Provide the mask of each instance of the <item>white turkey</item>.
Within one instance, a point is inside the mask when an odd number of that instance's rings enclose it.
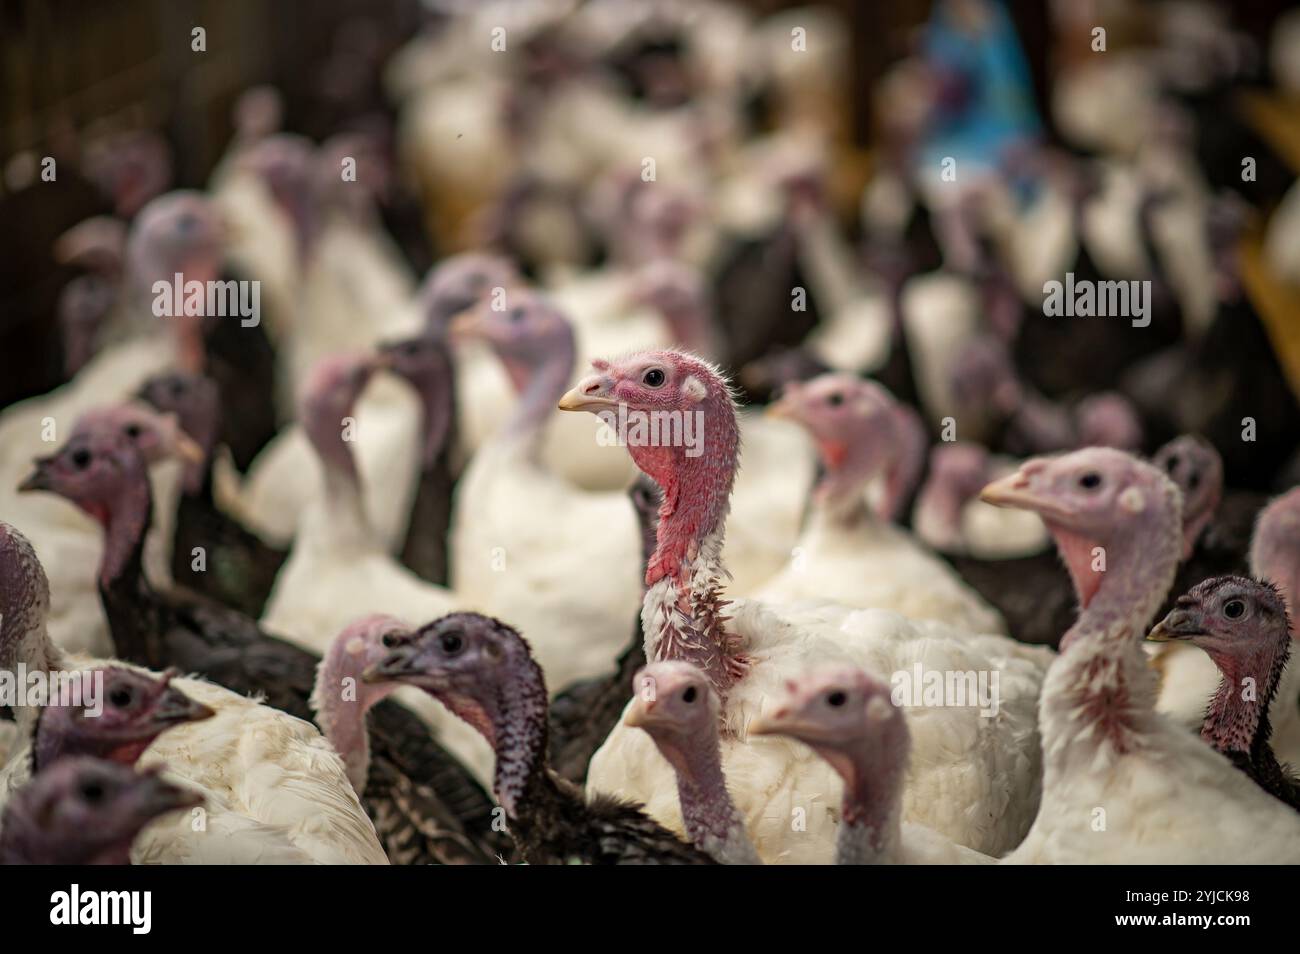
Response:
[[[724,600],[723,529],[739,451],[735,409],[727,381],[710,365],[688,354],[662,350],[595,364],[595,371],[564,396],[561,409],[635,413],[646,424],[691,421],[703,438],[698,455],[663,430],[627,442],[634,460],[663,490],[656,551],[649,564],[642,613],[648,660],[683,659],[704,670],[722,697],[723,763],[736,800],[760,855],[768,862],[829,861],[834,851],[836,824],[825,796],[841,791],[835,771],[792,742],[747,738],[746,725],[763,711],[783,683],[813,662],[851,664],[886,678],[897,671],[924,681],[926,669],[998,676],[1000,704],[990,719],[965,695],[960,706],[909,711],[915,747],[904,796],[904,818],[926,824],[960,844],[993,854],[1010,849],[1023,837],[1037,801],[1039,753],[1034,709],[1045,664],[1041,651],[1023,647],[1009,654],[1005,638],[974,635],[930,621],[915,622],[885,610],[856,610],[826,602],[773,606],[751,600]],[[619,726],[592,760],[587,787],[643,800],[653,816],[680,830],[681,821],[670,770],[655,754],[648,738]],[[793,833],[790,820],[806,816],[807,832]]]

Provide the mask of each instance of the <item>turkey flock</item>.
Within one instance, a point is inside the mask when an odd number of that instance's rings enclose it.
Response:
[[[0,729],[0,862],[22,864],[961,864],[1300,863],[1300,668],[1287,662],[1300,630],[1300,411],[1258,285],[1300,289],[1300,188],[1267,141],[1226,104],[1261,88],[1300,98],[1300,14],[1280,19],[1263,48],[1235,32],[1221,7],[1166,3],[1144,42],[1096,53],[1088,25],[1058,10],[1062,57],[1041,119],[1001,0],[942,0],[914,49],[870,92],[879,127],[871,156],[847,150],[842,115],[849,31],[835,10],[807,7],[761,16],[724,0],[467,4],[371,63],[376,102],[357,96],[323,142],[286,130],[278,91],[257,86],[237,100],[234,136],[204,189],[170,189],[164,138],[144,130],[104,186],[116,212],[79,223],[50,252],[76,271],[57,302],[67,383],[0,411],[0,684],[78,677],[98,698],[6,699]],[[1142,283],[1148,321],[1046,314],[1045,282]],[[187,306],[158,316],[159,282]]]

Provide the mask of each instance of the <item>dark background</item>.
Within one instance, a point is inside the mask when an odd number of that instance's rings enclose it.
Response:
[[[55,386],[62,378],[56,329],[50,318],[58,290],[72,273],[51,261],[50,246],[58,235],[83,218],[108,210],[102,198],[75,171],[81,142],[99,126],[164,129],[174,148],[176,187],[201,186],[229,138],[231,106],[241,90],[258,83],[273,82],[285,96],[287,128],[318,138],[333,130],[352,99],[379,96],[375,73],[365,63],[382,61],[428,20],[418,0],[0,0],[0,171],[18,154],[27,151],[58,160],[58,187],[8,192],[0,174],[0,407]],[[853,137],[860,146],[871,145],[871,88],[886,67],[906,52],[914,29],[928,17],[930,0],[824,0],[853,24],[853,64],[845,81],[853,113]],[[1009,0],[1041,102],[1048,85],[1052,43],[1046,0]],[[1234,22],[1263,42],[1274,19],[1293,4],[1284,0],[1231,0]],[[190,52],[190,30],[197,25],[207,29],[207,54]],[[795,5],[777,0],[750,0],[747,5],[759,14]],[[1112,36],[1125,25],[1107,24]]]

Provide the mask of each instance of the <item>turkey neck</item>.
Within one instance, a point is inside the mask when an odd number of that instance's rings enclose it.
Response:
[[[450,446],[455,434],[455,386],[454,367],[449,357],[443,350],[438,369],[427,369],[416,379],[412,379],[421,403],[424,432],[422,448],[422,469],[426,472],[433,470],[440,457],[450,450]]]
[[[629,450],[639,468],[662,488],[655,552],[647,565],[642,617],[647,659],[688,661],[706,673],[721,699],[746,669],[735,638],[724,627],[722,581],[729,575],[721,559],[725,526],[738,458],[739,434],[735,411],[728,394],[714,392],[685,412],[702,414],[703,436],[700,455],[690,458],[684,446],[629,446]]]
[[[493,791],[511,821],[529,827],[550,815],[560,796],[559,789],[546,764],[548,737],[548,703],[542,672],[535,662],[528,658],[518,678],[497,686],[492,694],[469,696],[454,691],[437,695],[450,710],[483,733],[496,753]]]
[[[355,792],[359,795],[365,790],[370,763],[370,746],[366,715],[373,706],[395,690],[395,686],[384,684],[369,684],[362,681],[356,660],[345,644],[334,646],[319,665],[310,702],[324,735],[342,759]],[[344,681],[350,677],[355,695],[353,699],[344,699]]]
[[[566,328],[564,334],[555,338],[547,347],[545,358],[531,365],[512,356],[502,356],[502,363],[520,395],[518,404],[504,431],[507,440],[526,442],[529,455],[536,457],[539,451],[542,427],[567,387],[572,376],[576,358],[575,346],[572,331]]]
[[[1061,641],[1061,655],[1047,671],[1040,706],[1047,783],[1077,756],[1077,771],[1094,771],[1099,747],[1120,756],[1139,746],[1141,734],[1155,726],[1155,680],[1138,643],[1173,581],[1182,545],[1177,488],[1167,482],[1155,498],[1146,500],[1144,512],[1133,515],[1123,535],[1106,546],[1107,567],[1097,584],[1090,568],[1092,557],[1090,542],[1077,537],[1064,539],[1059,528],[1052,528],[1085,608]]]
[[[359,473],[350,441],[344,439],[343,432],[339,425],[309,426],[304,422],[307,434],[322,466],[324,483],[324,508],[312,508],[309,518],[313,526],[323,522],[330,539],[341,541],[339,546],[348,545],[370,548],[375,546],[374,534],[365,512]],[[354,416],[356,410],[354,405],[347,408],[347,416]]]
[[[1290,654],[1290,633],[1283,630],[1279,638],[1258,648],[1244,659],[1210,649],[1206,651],[1221,671],[1222,679],[1208,710],[1201,729],[1201,737],[1223,754],[1239,753],[1247,756],[1252,763],[1262,765],[1277,763],[1268,742],[1271,730],[1268,712]],[[1256,697],[1249,701],[1243,698],[1242,686],[1248,677],[1256,688]]]
[[[659,749],[676,771],[679,802],[686,834],[695,845],[723,864],[763,864],[746,833],[744,823],[727,790],[716,729],[706,729],[684,738],[675,737],[656,739]]]
[[[881,771],[872,771],[851,757],[836,758],[827,753],[822,753],[840,772],[845,782],[841,811],[842,817],[837,837],[836,864],[861,865],[885,863],[895,860],[901,837],[901,822],[902,764],[890,766]]]
[[[138,580],[148,585],[143,572],[144,541],[151,523],[152,496],[150,484],[146,474],[136,471],[127,474],[127,478],[114,496],[102,504],[102,510],[93,514],[99,519],[104,529],[104,552],[101,559],[99,583],[102,590],[111,590],[124,583],[132,583]]]

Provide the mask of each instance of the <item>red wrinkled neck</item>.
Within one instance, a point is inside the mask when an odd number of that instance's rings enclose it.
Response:
[[[703,414],[703,441],[700,456],[688,457],[687,448],[667,446],[630,446],[629,450],[638,467],[658,484],[662,491],[655,551],[647,565],[646,583],[649,587],[667,575],[680,585],[690,579],[689,569],[699,556],[701,543],[712,534],[721,537],[729,507],[739,455],[739,432],[734,409],[728,397],[713,395],[686,413],[698,410]]]

